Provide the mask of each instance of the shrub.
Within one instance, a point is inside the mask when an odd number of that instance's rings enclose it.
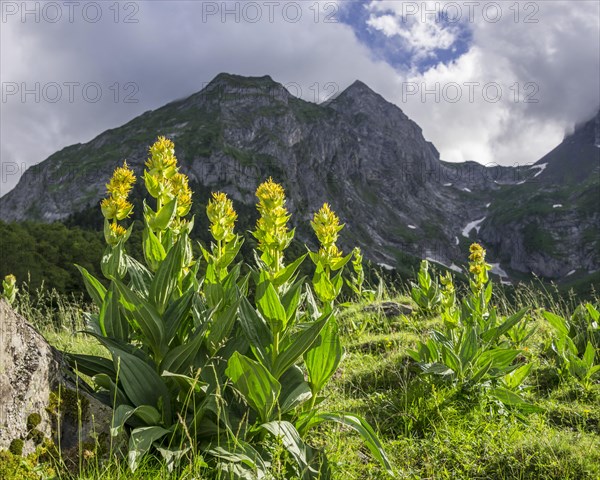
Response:
[[[326,203],[314,216],[312,226],[320,242],[319,252],[309,252],[286,265],[283,254],[295,235],[287,226],[289,220],[283,188],[270,179],[257,188],[259,219],[253,234],[258,243],[254,267],[235,262],[244,239],[234,231],[237,218],[232,202],[224,193],[214,193],[206,209],[213,241],[209,248],[201,247],[202,258],[194,258],[189,234],[195,219],[186,219],[192,202],[187,177],[179,173],[172,142],[162,137],[151,147],[143,178],[146,188],[155,201],[155,210],[144,201],[143,264],[128,255],[125,248],[131,229],[121,224],[133,211],[128,195],[136,178],[126,164],[116,169],[107,187],[109,195],[102,203],[107,247],[101,265],[108,287],[80,266],[87,290],[99,309],[99,314],[88,314],[88,334],[98,339],[110,353],[111,360],[95,356],[69,354],[70,361],[80,373],[94,377],[97,398],[115,408],[112,432],[116,435],[125,426],[130,432],[128,463],[133,471],[147,452],[161,454],[171,467],[184,457],[198,453],[208,459],[217,470],[230,478],[264,476],[276,454],[275,443],[285,446],[290,477],[325,478],[329,474],[325,455],[305,444],[307,432],[324,421],[338,422],[358,431],[373,454],[390,473],[391,467],[373,430],[363,419],[351,414],[320,411],[321,391],[338,367],[343,353],[338,333],[336,300],[343,285],[342,270],[352,255],[343,256],[336,244],[342,225]],[[311,283],[298,275],[299,267],[308,255],[316,267]],[[199,275],[200,262],[205,263],[205,274]]]

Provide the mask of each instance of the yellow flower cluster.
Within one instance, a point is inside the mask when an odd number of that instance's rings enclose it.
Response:
[[[122,220],[128,217],[132,213],[133,206],[128,200],[128,196],[135,182],[135,177],[133,172],[127,165],[126,160],[121,167],[117,167],[114,171],[112,178],[106,186],[109,197],[102,200],[101,205],[102,212],[107,220]]]
[[[321,245],[319,252],[319,256],[324,264],[331,266],[342,257],[342,253],[338,248],[336,244],[338,238],[339,232],[343,229],[344,225],[340,225],[339,218],[331,209],[328,203],[325,203],[319,211],[315,213],[311,225]]]
[[[177,160],[175,156],[174,143],[161,135],[157,140],[149,149],[150,156],[145,164],[147,169],[144,173],[144,178],[147,190],[153,197],[157,199],[157,212],[162,205],[177,197],[177,216],[182,217],[188,214],[191,208],[192,202],[192,192],[188,183],[188,177],[178,171]]]
[[[106,237],[107,242],[112,245],[116,245],[126,234],[126,229],[116,223],[130,216],[133,210],[133,206],[128,199],[129,194],[136,180],[133,170],[129,168],[125,160],[122,166],[115,169],[112,177],[106,187],[109,196],[101,201],[101,210],[106,220],[111,222]]]
[[[257,188],[256,195],[259,200],[257,207],[260,215],[256,225],[256,229],[253,233],[254,237],[258,240],[258,249],[264,254],[266,263],[274,270],[277,271],[283,266],[283,252],[291,242],[293,238],[294,232],[289,230],[287,224],[290,217],[285,206],[286,201],[284,188],[270,178]]]
[[[488,281],[488,271],[491,267],[485,262],[486,251],[482,246],[477,243],[473,243],[470,247],[469,266],[469,271],[474,277],[476,286],[480,287]]]
[[[210,231],[214,239],[219,242],[221,241],[230,242],[235,236],[234,231],[235,223],[237,219],[237,214],[234,209],[232,202],[225,193],[217,192],[212,192],[212,198],[207,205],[207,215],[210,221]]]

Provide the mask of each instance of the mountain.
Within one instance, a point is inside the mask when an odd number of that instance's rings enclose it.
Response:
[[[210,190],[226,191],[246,213],[249,226],[254,220],[255,187],[269,176],[285,185],[300,239],[312,245],[313,237],[307,226],[312,213],[328,200],[346,224],[341,244],[347,249],[358,243],[369,258],[387,266],[398,266],[409,260],[427,257],[452,268],[464,264],[468,244],[479,238],[489,249],[496,274],[518,278],[533,273],[553,279],[563,279],[574,270],[580,275],[600,269],[599,213],[596,203],[599,185],[598,117],[576,129],[563,143],[534,165],[523,167],[486,167],[474,162],[455,164],[443,162],[436,148],[424,138],[420,127],[399,109],[358,80],[335,98],[319,105],[295,98],[283,86],[268,77],[246,77],[220,73],[203,91],[143,114],[119,128],[106,131],[88,143],[69,146],[26,171],[16,188],[0,199],[0,219],[7,221],[63,221],[98,214],[97,206],[114,167],[125,159],[140,175],[150,144],[161,134],[173,139],[181,167],[196,187],[195,203],[203,205]]]

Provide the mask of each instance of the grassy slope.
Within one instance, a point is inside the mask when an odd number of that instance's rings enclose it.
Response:
[[[325,407],[329,410],[345,410],[365,416],[376,428],[401,478],[528,479],[600,479],[600,385],[587,395],[568,385],[560,385],[547,352],[550,330],[541,318],[533,318],[538,327],[535,335],[528,342],[526,353],[535,364],[530,378],[529,399],[544,408],[545,412],[523,418],[498,408],[481,398],[451,388],[435,387],[417,381],[406,357],[406,350],[438,324],[440,320],[405,316],[389,319],[376,313],[365,314],[360,305],[352,305],[342,316],[346,356],[326,393]],[[27,296],[21,304],[25,314],[38,325],[50,342],[59,348],[70,351],[100,354],[103,348],[82,336],[73,336],[71,332],[81,326],[81,305],[48,295],[45,302],[33,304]],[[386,478],[356,435],[342,428],[328,427],[314,433],[311,442],[328,450],[336,480]],[[112,464],[100,467],[92,462],[82,479],[121,479],[169,478],[164,468],[154,463],[145,464],[133,475],[122,465]],[[531,306],[538,306],[548,299],[530,292],[519,297]],[[199,459],[199,465],[189,466],[189,474],[178,478],[207,478]],[[555,304],[556,313],[562,313],[569,305]],[[56,313],[53,321],[49,323],[47,305]],[[14,478],[39,478],[22,475],[15,474]],[[507,304],[498,298],[501,307]]]

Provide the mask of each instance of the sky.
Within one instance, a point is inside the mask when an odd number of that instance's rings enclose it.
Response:
[[[483,164],[520,165],[533,163],[561,142],[575,125],[594,116],[600,107],[600,2],[594,1],[369,1],[176,1],[60,1],[30,2],[1,0],[0,37],[0,128],[1,196],[13,188],[22,172],[70,144],[88,142],[106,129],[118,127],[140,114],[199,91],[220,72],[254,76],[269,75],[303,99],[320,103],[359,79],[400,108],[422,127],[425,138],[437,147],[443,160],[455,162],[473,160]]]

